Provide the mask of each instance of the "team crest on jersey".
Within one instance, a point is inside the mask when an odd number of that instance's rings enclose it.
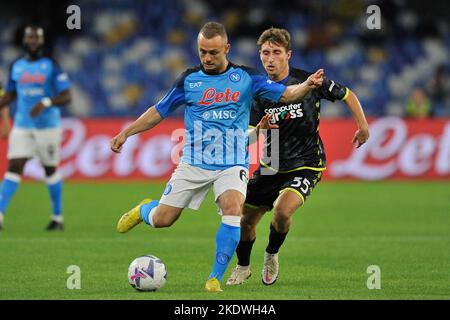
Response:
[[[172,190],[172,186],[169,182],[166,186],[165,191],[164,189],[163,195],[168,195]]]
[[[235,72],[234,72],[230,74],[229,79],[233,82],[239,82],[241,78],[240,74]]]

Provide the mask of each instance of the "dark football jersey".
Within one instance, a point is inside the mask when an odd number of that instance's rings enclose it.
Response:
[[[326,167],[326,157],[322,141],[319,134],[320,110],[320,100],[325,99],[333,102],[338,99],[345,100],[349,92],[348,88],[332,80],[325,78],[322,87],[313,90],[300,101],[296,103],[285,104],[281,103],[274,103],[267,100],[258,98],[254,99],[250,117],[250,126],[256,126],[264,115],[268,113],[273,113],[273,123],[279,126],[277,135],[273,130],[269,130],[267,134],[265,156],[261,161],[261,165],[274,167],[279,172],[286,172],[303,169],[324,170]],[[291,67],[289,75],[290,76],[279,82],[287,86],[304,82],[312,73],[297,69]],[[276,155],[276,147],[272,156],[272,146],[278,134],[278,153]],[[278,156],[278,166],[273,159]]]

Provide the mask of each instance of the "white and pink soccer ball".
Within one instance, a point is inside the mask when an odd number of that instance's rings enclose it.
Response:
[[[128,277],[130,285],[134,288],[139,291],[155,291],[159,289],[166,283],[167,277],[167,270],[165,264],[158,258],[154,256],[150,255],[145,255],[139,257],[132,261],[129,266],[128,273]]]

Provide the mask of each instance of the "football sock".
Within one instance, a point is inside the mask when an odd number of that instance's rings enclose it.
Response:
[[[145,223],[153,227],[154,227],[153,220],[153,214],[155,213],[156,209],[159,204],[159,202],[158,200],[154,200],[150,202],[145,204],[140,207],[140,213],[141,217]]]
[[[245,241],[241,240],[238,245],[236,251],[238,263],[238,265],[243,266],[249,266],[250,264],[250,258],[253,245],[256,239],[252,239],[254,240]]]
[[[286,233],[281,233],[277,232],[271,223],[270,227],[270,231],[269,240],[268,246],[266,248],[266,252],[270,254],[274,254],[278,252],[285,239],[287,235],[287,231]]]
[[[208,279],[214,277],[220,282],[227,267],[234,253],[239,242],[240,236],[240,216],[222,216],[222,222],[219,227],[218,231],[216,235],[216,254],[214,263],[212,271],[208,278]]]
[[[0,212],[5,213],[9,203],[12,197],[15,193],[19,185],[21,180],[21,176],[18,174],[10,172],[6,172],[0,190]]]
[[[57,171],[54,174],[46,178],[46,181],[48,188],[52,204],[53,212],[52,220],[59,221],[57,222],[62,222],[62,215],[61,217],[62,209],[62,196],[63,182],[61,177]]]

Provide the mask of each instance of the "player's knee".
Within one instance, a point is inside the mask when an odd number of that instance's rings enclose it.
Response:
[[[242,205],[237,201],[229,201],[221,205],[222,214],[225,215],[227,215],[240,216],[241,214]]]
[[[241,228],[250,229],[251,229],[255,228],[259,220],[259,219],[258,215],[253,212],[251,212],[244,210],[243,213],[243,215],[241,219]]]
[[[282,223],[285,223],[289,221],[293,213],[290,209],[284,206],[276,205],[274,208],[274,219]]]

